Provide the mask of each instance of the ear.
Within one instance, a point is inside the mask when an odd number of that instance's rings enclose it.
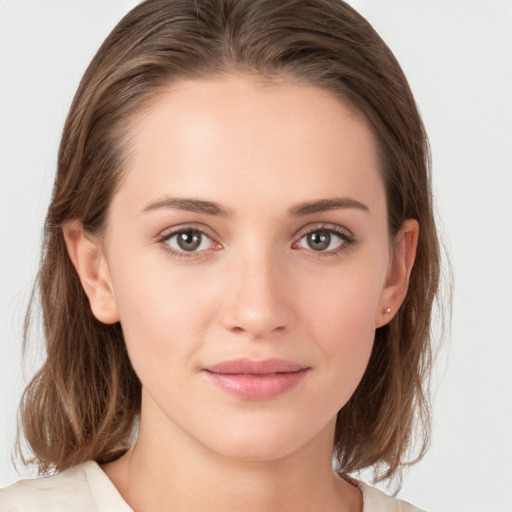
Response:
[[[81,222],[74,220],[65,223],[62,228],[69,256],[80,279],[83,288],[89,299],[92,312],[98,320],[106,324],[111,324],[119,321],[119,317],[108,266],[100,243],[89,236],[85,233]]]
[[[376,327],[380,327],[388,323],[394,316],[403,302],[407,293],[411,271],[415,260],[418,241],[419,229],[419,225],[417,221],[412,219],[408,219],[404,223],[402,227],[395,238],[395,248],[389,266],[385,284],[381,294],[378,311],[376,313]]]

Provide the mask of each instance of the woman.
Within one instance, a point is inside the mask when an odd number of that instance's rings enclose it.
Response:
[[[350,472],[374,467],[380,479],[396,476],[407,460],[416,418],[425,429],[419,457],[427,447],[428,407],[422,387],[430,366],[429,336],[431,309],[438,285],[439,250],[431,206],[427,139],[408,84],[395,58],[369,24],[345,3],[331,0],[262,1],[218,0],[186,1],[147,0],[128,14],[105,41],[86,72],[71,107],[62,138],[53,197],[47,217],[44,252],[39,275],[48,357],[26,390],[22,404],[22,427],[41,474],[56,470],[58,475],[19,483],[0,492],[0,510],[68,510],[72,505],[79,510],[415,510],[349,477]]]

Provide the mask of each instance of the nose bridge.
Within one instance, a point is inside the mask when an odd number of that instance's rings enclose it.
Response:
[[[289,328],[292,321],[293,315],[288,278],[283,263],[283,257],[270,247],[248,247],[242,250],[233,256],[226,281],[229,282],[226,297],[223,319],[225,327],[232,331],[247,334],[255,338],[266,336],[274,332],[280,332]]]

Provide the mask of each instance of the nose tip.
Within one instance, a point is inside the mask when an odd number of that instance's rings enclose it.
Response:
[[[224,316],[224,324],[227,329],[236,334],[246,334],[255,339],[267,337],[272,334],[280,333],[285,331],[289,325],[289,321],[285,312],[284,304],[275,305],[275,297],[267,297],[266,300],[260,297],[255,297],[248,289],[242,298],[233,297],[229,307],[225,309]]]
[[[223,323],[225,328],[236,334],[245,334],[255,339],[263,338],[285,332],[290,328],[293,320],[293,310],[290,299],[289,289],[286,277],[275,265],[267,264],[262,268],[250,268],[246,266],[230,279],[232,285],[226,300],[223,312]]]

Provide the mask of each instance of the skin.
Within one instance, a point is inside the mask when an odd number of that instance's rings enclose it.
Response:
[[[121,321],[131,361],[143,385],[140,434],[134,446],[121,459],[102,467],[128,504],[136,511],[154,510],[167,511],[233,510],[260,511],[361,511],[363,503],[358,489],[332,473],[331,460],[336,416],[360,382],[371,354],[375,329],[389,321],[405,297],[416,246],[419,225],[407,220],[396,239],[396,251],[391,250],[384,188],[379,172],[375,137],[363,116],[324,90],[286,80],[266,85],[253,78],[235,75],[220,79],[176,82],[133,120],[128,168],[111,204],[107,226],[100,240],[85,235],[76,220],[64,225],[67,246],[97,319],[107,323]],[[304,379],[291,390],[267,400],[244,400],[214,386],[201,371],[205,366],[240,357],[256,360],[279,358],[310,367]],[[216,202],[227,211],[225,215],[189,211],[165,204],[171,197]],[[297,205],[339,197],[357,202],[313,213],[289,214]],[[199,229],[205,232],[197,251],[180,252],[174,230]],[[308,243],[307,233],[334,229],[328,249],[317,251]]]

